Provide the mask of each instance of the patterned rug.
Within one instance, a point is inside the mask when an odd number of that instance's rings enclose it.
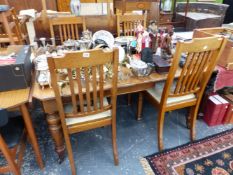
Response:
[[[171,149],[148,156],[141,159],[141,163],[147,175],[233,175],[233,129],[221,133],[190,143]]]

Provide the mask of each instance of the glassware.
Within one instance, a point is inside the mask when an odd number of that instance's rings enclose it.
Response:
[[[39,39],[41,42],[44,49],[45,49],[46,43],[46,38],[43,37]]]
[[[81,5],[80,0],[71,0],[70,3],[70,7],[71,13],[75,15],[76,16],[80,16],[81,9]]]
[[[53,46],[57,45],[55,43],[55,38],[50,38],[52,45]]]

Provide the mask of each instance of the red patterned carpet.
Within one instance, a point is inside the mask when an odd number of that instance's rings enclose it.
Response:
[[[147,175],[233,175],[233,129],[221,133],[217,134],[206,138],[171,149],[145,157],[141,159],[141,163]]]

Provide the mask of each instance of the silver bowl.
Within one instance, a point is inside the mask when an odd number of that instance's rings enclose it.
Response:
[[[151,71],[152,73],[153,67],[150,65],[148,65],[147,68],[139,68],[133,67],[131,68],[133,75],[134,75],[138,77],[142,77],[150,75]]]

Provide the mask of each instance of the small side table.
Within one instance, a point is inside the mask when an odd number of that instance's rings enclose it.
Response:
[[[30,115],[26,106],[26,104],[28,101],[30,92],[30,88],[26,88],[28,89],[24,89],[9,91],[0,92],[0,108],[10,109],[15,108],[19,108],[22,114],[22,115],[25,125],[27,132],[32,144],[39,167],[42,169],[44,168],[44,163],[43,163],[39,147],[35,133],[31,119]]]

